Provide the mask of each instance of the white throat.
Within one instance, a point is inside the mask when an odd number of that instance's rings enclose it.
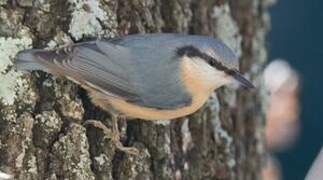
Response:
[[[197,57],[192,58],[186,57],[184,57],[187,62],[187,67],[190,72],[192,72],[200,83],[199,83],[201,87],[199,88],[205,88],[211,91],[221,86],[230,82],[231,78],[226,74],[222,71],[220,71],[215,68],[211,66],[202,59]]]

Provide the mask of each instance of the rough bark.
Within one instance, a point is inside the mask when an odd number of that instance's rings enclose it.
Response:
[[[264,123],[263,103],[265,98],[260,81],[260,72],[266,59],[265,36],[269,22],[266,8],[271,0],[94,0],[0,0],[0,150],[0,171],[14,174],[15,179],[248,179],[260,179],[265,153],[263,133]],[[215,36],[221,39],[240,55],[241,69],[258,87],[251,91],[236,87],[226,87],[217,91],[203,108],[193,115],[172,121],[160,121],[156,123],[138,120],[125,121],[119,122],[122,129],[122,140],[124,144],[137,147],[141,153],[137,156],[129,155],[117,151],[107,136],[98,128],[82,126],[83,122],[88,119],[100,120],[110,127],[109,114],[94,106],[89,100],[85,91],[70,81],[41,72],[25,73],[17,72],[12,65],[12,59],[18,51],[27,48],[39,48],[52,47],[97,38],[108,37],[141,32],[182,32]]]

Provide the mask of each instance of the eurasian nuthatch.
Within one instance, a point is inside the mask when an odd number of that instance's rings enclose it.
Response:
[[[230,49],[219,40],[205,36],[193,35],[159,33],[154,34],[129,35],[124,37],[107,40],[102,40],[80,43],[53,50],[41,50],[35,49],[22,51],[16,57],[16,64],[18,69],[29,70],[41,70],[60,76],[64,76],[80,85],[88,91],[93,103],[114,114],[149,120],[172,119],[193,113],[203,105],[213,91],[219,87],[235,80],[248,87],[254,87],[238,70],[238,59]]]

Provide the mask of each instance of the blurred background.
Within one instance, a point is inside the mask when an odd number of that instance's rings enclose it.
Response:
[[[267,77],[266,82],[272,95],[269,100],[269,105],[267,116],[269,125],[266,134],[269,137],[268,144],[273,153],[272,162],[277,169],[273,170],[280,172],[282,180],[303,180],[313,161],[319,152],[323,144],[323,116],[322,112],[323,108],[323,62],[322,58],[323,54],[323,13],[322,9],[323,5],[323,0],[280,0],[270,9],[272,20],[272,29],[268,37],[268,42],[269,58],[271,62],[277,59],[285,59],[286,61],[276,61],[268,66],[266,70],[268,74],[273,72],[280,78],[271,77]],[[275,135],[280,135],[280,137],[275,137]]]

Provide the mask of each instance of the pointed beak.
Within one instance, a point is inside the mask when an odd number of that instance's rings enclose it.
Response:
[[[237,81],[244,86],[248,88],[255,88],[255,87],[249,80],[245,78],[241,72],[237,70],[233,70],[235,71],[231,72],[231,76]]]

